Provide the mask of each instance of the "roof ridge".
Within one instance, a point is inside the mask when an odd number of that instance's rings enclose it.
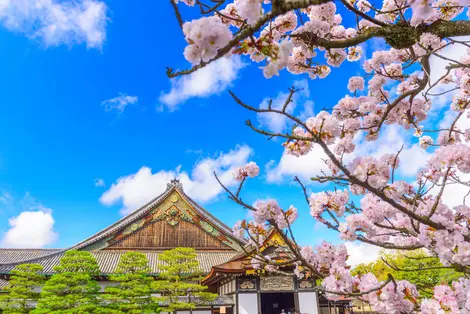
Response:
[[[4,263],[0,263],[1,268],[2,267],[7,266],[12,266],[20,264],[30,263],[39,261],[43,259],[48,258],[64,253],[68,249],[62,249],[62,250],[46,255],[32,258],[28,259],[21,260],[14,262]]]
[[[207,210],[201,206],[185,193],[183,192],[182,191],[182,196],[186,198],[186,202],[187,201],[198,210],[207,218],[213,223],[219,227],[228,235],[239,243],[245,245],[247,241],[243,241],[234,236],[232,228],[228,226],[223,222],[213,215]]]
[[[79,249],[91,244],[97,240],[101,239],[114,231],[118,230],[125,225],[130,223],[139,218],[143,215],[147,213],[150,209],[162,200],[164,196],[168,195],[172,191],[177,188],[173,186],[174,187],[169,187],[162,193],[148,202],[121,219],[82,241],[69,248],[70,249]]]

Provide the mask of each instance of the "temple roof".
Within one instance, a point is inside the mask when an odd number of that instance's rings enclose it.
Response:
[[[198,204],[187,195],[184,193],[182,185],[180,181],[176,179],[172,179],[167,185],[167,190],[140,208],[136,210],[127,216],[90,237],[82,241],[69,249],[81,249],[91,245],[111,234],[130,225],[147,214],[169,197],[175,191],[181,196],[183,200],[190,204],[198,213],[216,227],[227,236],[233,239],[237,239],[233,235],[232,229],[219,220]],[[236,242],[240,242],[238,238]]]
[[[158,273],[158,254],[163,250],[178,246],[196,247],[197,252],[201,267],[205,273],[209,273],[212,266],[222,264],[231,259],[238,254],[246,243],[234,237],[230,228],[215,217],[184,193],[180,180],[174,179],[167,185],[167,189],[161,194],[149,202],[120,220],[98,232],[90,237],[67,249],[0,249],[0,273],[7,273],[17,265],[27,263],[38,263],[44,266],[46,273],[52,272],[53,267],[58,264],[63,254],[68,250],[86,250],[94,254],[103,273],[110,273],[114,270],[121,255],[127,251],[131,250],[144,252],[149,259],[149,263],[153,272]],[[163,237],[166,239],[156,241],[152,238]]]
[[[0,274],[8,274],[17,264],[26,263],[33,263],[42,265],[44,269],[43,274],[54,274],[53,268],[59,265],[61,257],[63,256],[64,252],[63,250],[57,253],[47,255],[40,257],[33,257],[37,255],[31,250],[25,250],[25,253],[29,253],[32,258],[28,260],[20,262],[15,261],[15,262],[0,265]],[[202,272],[206,274],[209,273],[214,265],[222,264],[234,257],[238,252],[226,252],[196,252],[196,258],[200,265]],[[101,275],[105,275],[114,273],[120,258],[125,252],[123,251],[100,251],[98,252],[92,252],[99,266]],[[160,266],[162,263],[159,259],[159,255],[161,252],[152,251],[150,252],[142,252],[147,256],[152,275],[160,273]],[[0,250],[0,256],[4,255],[5,250]]]
[[[40,258],[46,256],[63,251],[62,249],[0,249],[0,264],[18,263],[24,261],[28,261],[32,259]]]
[[[243,250],[237,254],[231,259],[222,264],[215,265],[202,281],[206,285],[211,285],[225,278],[225,274],[246,274],[253,273],[254,269],[251,262],[252,258],[251,255],[256,248],[250,244],[246,244]],[[281,235],[273,229],[270,229],[267,234],[266,238],[260,246],[258,252],[263,255],[270,258],[272,260],[285,260],[290,259],[290,251],[286,243]]]

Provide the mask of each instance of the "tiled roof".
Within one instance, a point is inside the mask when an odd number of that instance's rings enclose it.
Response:
[[[52,271],[52,267],[56,265],[65,251],[75,249],[81,249],[90,245],[108,236],[141,218],[152,210],[174,191],[177,190],[183,198],[187,202],[204,217],[217,227],[227,236],[231,237],[237,240],[243,248],[246,242],[238,240],[234,237],[231,229],[199,205],[187,195],[184,192],[181,183],[175,179],[168,184],[166,191],[161,194],[140,208],[106,228],[98,232],[92,236],[67,249],[0,249],[0,273],[5,273],[7,269],[12,269],[16,264],[25,263],[42,263],[47,273]],[[201,266],[206,273],[210,272],[210,268],[214,265],[222,264],[235,256],[234,252],[221,252],[217,253],[201,253]],[[101,251],[95,254],[103,271],[106,272],[114,268],[122,252]],[[151,264],[151,257],[156,260],[158,253],[154,252],[152,256],[148,256]]]
[[[233,258],[238,252],[197,252],[197,259],[203,272],[207,274],[210,272],[212,267],[218,265],[222,264]],[[113,273],[117,266],[120,256],[124,254],[124,251],[101,251],[92,253],[96,259],[103,275]],[[26,252],[21,256],[25,256],[29,253],[32,257],[24,260],[28,263],[36,263],[44,266],[44,274],[52,274],[54,266],[59,265],[60,259],[64,253],[64,251],[60,251],[46,256],[36,257],[34,250],[25,250]],[[143,252],[147,256],[152,273],[156,274],[160,273],[159,266],[162,262],[158,258],[159,252]],[[0,265],[0,273],[8,273],[18,264],[22,264],[15,261],[16,262]],[[0,250],[0,261],[2,258],[3,253],[9,254],[8,250]]]
[[[2,289],[8,285],[9,283],[9,281],[2,279],[0,279],[0,289]]]
[[[63,251],[60,249],[0,249],[0,264],[18,263],[23,261],[46,256]]]
[[[187,195],[183,191],[182,185],[179,180],[173,179],[167,186],[166,191],[135,211],[108,227],[104,229],[74,246],[70,249],[79,249],[94,243],[132,223],[145,215],[153,209],[175,190],[177,190],[184,199],[189,203],[202,215],[222,231],[227,236],[234,238],[244,246],[245,242],[239,240],[233,236],[232,229],[223,223],[199,205]]]

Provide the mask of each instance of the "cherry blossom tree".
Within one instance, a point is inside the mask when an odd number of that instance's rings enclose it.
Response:
[[[289,108],[298,89],[292,87],[282,107],[259,108],[248,104],[231,92],[236,103],[257,114],[278,114],[292,122],[292,131],[275,133],[246,121],[251,129],[270,138],[281,138],[287,153],[300,157],[319,147],[326,155],[324,171],[312,178],[315,182],[325,184],[329,191],[309,194],[304,182],[295,177],[314,219],[339,233],[343,240],[359,241],[388,249],[411,250],[422,249],[439,258],[444,268],[451,268],[466,275],[451,284],[435,286],[433,297],[419,301],[417,287],[404,280],[396,280],[391,276],[381,282],[371,273],[353,277],[346,264],[347,252],[344,245],[335,245],[325,242],[316,247],[298,245],[291,227],[297,216],[297,208],[282,209],[276,200],[259,201],[252,205],[243,201],[241,195],[245,182],[259,173],[259,167],[253,162],[237,170],[234,177],[241,182],[235,191],[224,187],[232,200],[253,212],[253,221],[238,221],[233,232],[240,237],[247,237],[254,249],[253,267],[279,272],[287,265],[295,265],[295,274],[299,277],[311,275],[323,279],[321,289],[330,297],[346,295],[368,301],[376,311],[387,313],[470,313],[470,216],[470,209],[464,196],[451,206],[443,200],[444,190],[459,187],[470,191],[470,127],[464,122],[470,120],[470,42],[466,36],[470,35],[469,0],[384,0],[380,3],[361,0],[171,0],[176,15],[187,43],[183,56],[192,64],[188,69],[177,71],[168,68],[167,74],[171,78],[190,74],[221,58],[238,55],[259,64],[266,79],[288,72],[316,79],[327,79],[331,71],[347,62],[361,62],[364,75],[350,77],[347,84],[349,92],[336,103],[306,119],[296,116]],[[411,162],[400,158],[401,151],[377,157],[356,154],[362,144],[378,140],[389,125],[415,134],[415,141],[430,155],[412,181],[403,179],[395,172],[400,164]],[[273,227],[281,234],[291,250],[291,259],[281,262],[271,260],[259,253],[259,246]],[[186,23],[179,9],[182,4],[192,7],[202,15]],[[451,98],[445,121],[435,122],[436,108],[442,108],[442,97]],[[385,43],[383,50],[375,50],[370,57],[363,56],[363,46],[380,39]],[[456,48],[468,50],[462,57],[452,58],[442,52]],[[446,64],[443,74],[431,66],[430,58],[436,58]]]

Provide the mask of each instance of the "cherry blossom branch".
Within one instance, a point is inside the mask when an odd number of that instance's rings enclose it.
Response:
[[[394,200],[386,196],[384,192],[372,186],[366,181],[361,181],[348,170],[336,157],[327,145],[321,140],[299,119],[292,115],[284,111],[271,108],[271,109],[256,108],[248,105],[242,101],[231,91],[229,92],[236,102],[248,110],[260,113],[266,112],[277,113],[285,116],[308,131],[312,137],[308,139],[306,138],[299,138],[292,135],[286,134],[268,132],[254,127],[249,120],[246,123],[251,129],[258,133],[269,136],[280,137],[291,139],[298,139],[311,141],[319,145],[335,166],[343,172],[352,184],[360,186],[374,194],[387,203],[415,220],[434,228],[438,230],[443,230],[446,228],[442,224],[435,222],[424,216],[422,216],[408,209]]]
[[[343,5],[350,11],[351,11],[357,15],[377,25],[385,27],[388,27],[389,24],[382,22],[376,19],[371,17],[365,13],[362,12],[358,10],[353,6],[346,0],[340,0]]]
[[[176,3],[175,0],[170,0],[170,2],[172,6],[176,17],[179,25],[182,31],[184,22],[180,12]]]
[[[286,234],[282,231],[274,220],[270,219],[268,222],[277,232],[283,239],[286,244],[290,250],[294,255],[294,259],[301,262],[303,266],[307,268],[310,272],[321,278],[322,275],[311,265],[307,262],[305,258],[301,255],[299,249],[299,245],[295,242],[295,238],[289,239]],[[220,180],[214,171],[214,176],[223,189],[229,194],[229,198],[235,202],[243,207],[251,210],[256,212],[256,208],[246,203],[239,198],[226,187]],[[288,228],[292,234],[292,230],[290,228],[290,224],[287,220]]]
[[[167,76],[171,78],[190,74],[221,58],[227,54],[243,40],[253,35],[264,25],[269,21],[292,10],[305,8],[311,5],[316,5],[329,2],[332,0],[293,0],[286,3],[284,2],[278,6],[274,7],[272,11],[259,18],[257,22],[247,28],[239,33],[224,47],[218,50],[217,55],[213,58],[206,62],[202,62],[199,64],[192,67],[192,68],[180,71],[174,72],[172,68],[167,68]]]
[[[229,194],[229,198],[235,202],[243,207],[252,211],[256,211],[256,208],[241,201],[241,200],[238,196],[241,189],[241,186],[238,190],[237,195],[236,195],[229,190],[220,180],[218,177],[216,172],[214,171],[213,173],[216,179],[222,188]]]
[[[395,280],[391,274],[388,274],[388,278],[383,283],[376,287],[362,292],[338,292],[327,290],[319,286],[319,290],[323,291],[326,293],[340,295],[354,297],[359,297],[367,295],[380,290],[384,288],[385,286],[391,282],[395,285],[395,288],[397,286]]]

